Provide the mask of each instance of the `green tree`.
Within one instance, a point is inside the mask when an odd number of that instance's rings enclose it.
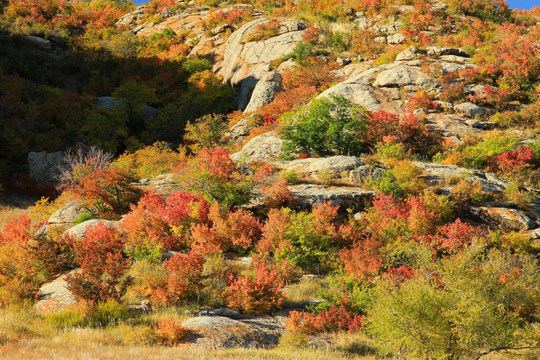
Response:
[[[308,155],[326,156],[339,154],[346,155],[358,155],[366,149],[362,136],[366,129],[367,112],[361,107],[353,104],[342,96],[331,96],[331,98],[324,98],[316,99],[295,113],[287,113],[281,120],[283,127],[282,131],[283,137],[286,141],[285,150],[302,152]]]
[[[418,271],[416,275],[402,283],[396,283],[395,279],[383,276],[375,285],[373,306],[368,312],[368,323],[366,330],[377,339],[383,352],[389,354],[398,354],[402,357],[424,359],[477,359],[483,354],[509,349],[529,348],[540,345],[540,328],[531,320],[538,315],[540,273],[537,261],[531,255],[514,255],[509,252],[494,249],[486,252],[485,245],[477,243],[470,246],[455,256],[442,259]]]

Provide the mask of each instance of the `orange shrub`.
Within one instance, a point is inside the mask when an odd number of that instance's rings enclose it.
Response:
[[[275,268],[268,266],[264,261],[260,261],[252,265],[255,274],[251,276],[242,276],[232,280],[225,293],[227,300],[228,307],[242,311],[248,314],[262,314],[271,312],[279,309],[284,299],[284,296],[281,291],[283,287],[283,281],[279,276]]]
[[[154,333],[156,336],[159,343],[170,346],[174,346],[179,344],[189,334],[189,330],[182,326],[181,322],[173,319],[163,319],[158,322],[154,324]]]

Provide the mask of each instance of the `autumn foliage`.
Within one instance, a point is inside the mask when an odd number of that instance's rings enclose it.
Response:
[[[252,266],[255,273],[251,276],[241,276],[232,280],[226,291],[227,305],[232,308],[240,310],[248,314],[261,314],[270,312],[279,309],[284,299],[284,295],[280,292],[284,285],[283,281],[276,270],[264,262],[260,261]]]
[[[132,278],[124,276],[130,264],[130,259],[126,258],[123,252],[123,245],[121,241],[119,233],[116,229],[107,227],[104,223],[100,223],[96,225],[87,228],[85,237],[74,245],[77,261],[82,269],[70,275],[67,280],[70,290],[79,298],[91,302],[98,302],[110,300],[114,300],[119,301],[127,291],[127,287],[131,284]]]

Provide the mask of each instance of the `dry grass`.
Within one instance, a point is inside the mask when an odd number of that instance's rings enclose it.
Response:
[[[100,341],[89,341],[88,337],[96,337],[95,330],[82,330],[78,332],[73,332],[50,339],[30,339],[15,343],[0,346],[0,355],[2,359],[22,360],[33,359],[31,360],[52,359],[58,360],[67,359],[78,359],[82,360],[93,359],[113,360],[146,359],[175,359],[179,360],[220,359],[296,359],[323,360],[334,359],[338,360],[345,359],[355,359],[370,360],[377,358],[373,355],[363,356],[354,353],[354,346],[348,347],[340,345],[332,346],[326,349],[318,348],[296,348],[279,346],[273,349],[266,350],[262,349],[234,349],[214,351],[209,351],[193,347],[180,346],[171,348],[155,346],[134,346],[130,347],[110,345]]]

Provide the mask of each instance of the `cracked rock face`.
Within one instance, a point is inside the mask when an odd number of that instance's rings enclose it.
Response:
[[[223,66],[221,71],[224,81],[233,86],[238,86],[246,79],[251,77],[259,81],[270,69],[270,62],[281,58],[290,53],[301,39],[303,31],[306,27],[305,23],[293,21],[287,21],[282,23],[278,35],[263,41],[257,41],[245,42],[245,38],[257,31],[257,26],[271,21],[267,19],[262,18],[250,22],[246,24],[232,34],[228,39],[224,56]]]

